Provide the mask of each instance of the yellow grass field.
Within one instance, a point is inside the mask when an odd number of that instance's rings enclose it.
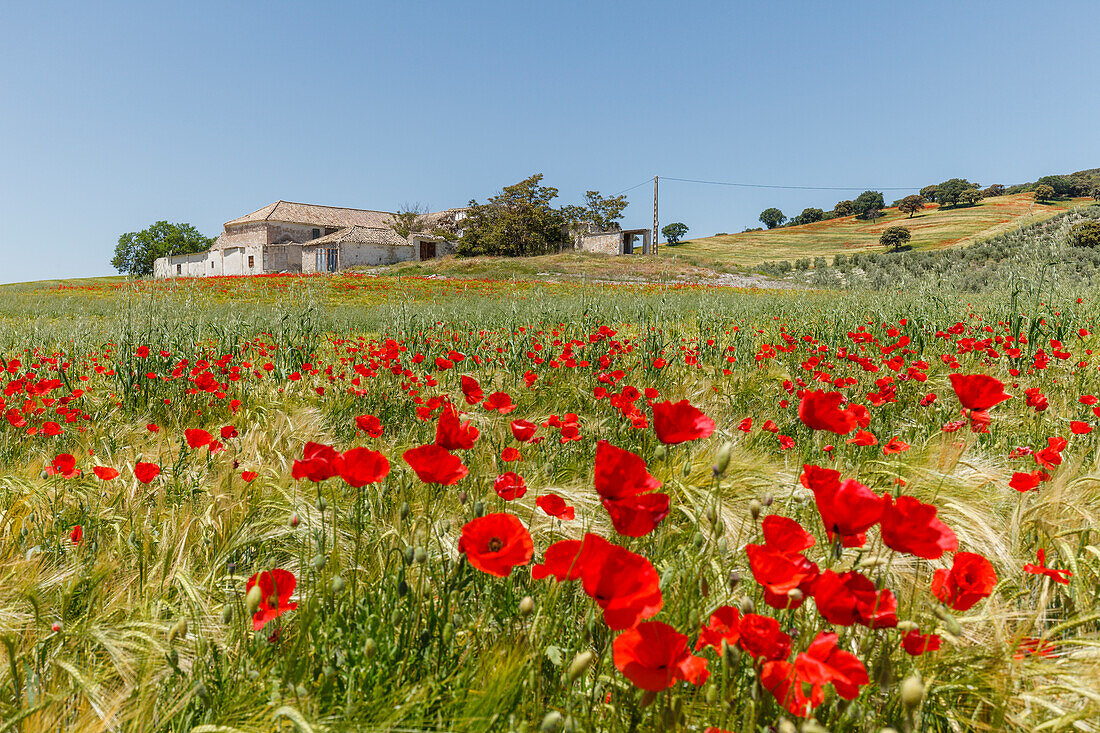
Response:
[[[841,254],[883,250],[878,240],[885,228],[900,224],[910,228],[912,235],[911,246],[919,250],[963,245],[1051,217],[1064,210],[1090,203],[1090,199],[1080,198],[1043,204],[1035,202],[1030,192],[1007,196],[984,199],[976,206],[943,209],[932,203],[911,218],[894,208],[884,209],[885,216],[873,222],[859,220],[852,216],[798,226],[701,238],[663,249],[665,255],[677,254],[699,261],[712,260],[723,264],[750,267],[764,262],[822,256],[829,258]]]

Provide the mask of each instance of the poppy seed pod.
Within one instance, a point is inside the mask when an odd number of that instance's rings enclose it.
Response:
[[[568,685],[587,672],[597,658],[596,652],[589,650],[585,650],[576,654],[566,670],[565,680]]]
[[[371,659],[377,652],[377,645],[373,638],[369,638],[364,642],[363,651],[364,658]]]
[[[221,614],[223,623],[228,624],[232,621],[234,614],[233,607],[230,605],[225,605],[222,610],[222,614]]]
[[[540,733],[555,733],[561,730],[563,722],[563,716],[558,711],[549,711],[544,717],[540,724],[539,729]]]
[[[245,599],[245,605],[249,615],[251,616],[255,614],[262,600],[262,592],[258,584],[250,588]]]
[[[449,622],[445,624],[442,630],[442,639],[444,642],[449,644],[453,638],[454,632],[454,625]]]
[[[654,456],[655,460],[662,461],[666,460],[667,454],[667,449],[662,443],[655,448],[654,452]]]
[[[762,502],[765,507],[769,507],[773,504],[774,500],[774,495],[770,492],[766,492],[762,498]]]
[[[749,503],[749,512],[754,522],[758,520],[762,511],[763,507],[760,501],[756,499],[752,499]]]
[[[797,607],[797,604],[801,603],[803,599],[804,595],[802,591],[798,588],[794,588],[787,592],[788,599]]]
[[[913,709],[920,705],[924,697],[925,692],[925,688],[919,676],[914,674],[904,680],[899,688],[901,701],[907,709]]]
[[[524,596],[519,603],[519,611],[522,617],[530,616],[534,610],[534,602],[532,596]]]
[[[461,490],[458,494],[458,498],[461,504],[465,505],[468,500],[468,494],[465,490]]]
[[[403,552],[403,556],[405,564],[410,564],[413,562],[415,554],[415,549],[411,546],[407,546]]]
[[[715,458],[715,462],[712,468],[715,477],[723,475],[727,469],[730,462],[733,446],[731,442],[726,442],[721,445],[716,454]]]
[[[417,546],[414,550],[414,554],[413,561],[419,564],[423,564],[427,559],[427,554],[425,549],[421,546]]]
[[[331,585],[332,591],[335,593],[339,593],[343,590],[345,586],[345,582],[341,576],[337,575],[332,578]]]

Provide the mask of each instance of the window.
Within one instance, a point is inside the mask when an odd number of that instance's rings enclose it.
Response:
[[[177,276],[182,274],[182,265],[177,263],[176,268],[176,272]]]
[[[249,254],[248,259],[248,266],[250,269],[254,267],[254,256]]]
[[[319,228],[313,228],[312,231],[312,239],[316,239],[320,237],[321,233]]]

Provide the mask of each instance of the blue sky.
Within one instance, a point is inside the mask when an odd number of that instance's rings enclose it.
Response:
[[[612,194],[654,176],[785,185],[873,187],[927,185],[953,176],[1008,184],[1100,165],[1100,87],[1094,79],[1100,3],[1092,2],[728,2],[227,2],[5,2],[0,68],[0,282],[106,274],[117,237],[161,219],[191,223],[213,236],[223,222],[279,199],[388,210],[416,201],[437,210],[480,199],[537,171],[561,191],[560,203],[578,202],[588,188]],[[690,236],[745,229],[769,205],[793,215],[809,205],[829,209],[844,192],[742,189],[669,182],[661,186],[661,222],[687,222]],[[651,222],[651,184],[631,190],[625,225],[642,228]]]

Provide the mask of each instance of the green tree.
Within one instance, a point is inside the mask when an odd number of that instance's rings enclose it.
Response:
[[[1091,193],[1092,198],[1097,201],[1100,201],[1100,185],[1096,185],[1096,186],[1092,188]]]
[[[880,244],[892,251],[896,251],[900,250],[902,246],[909,242],[911,238],[911,232],[907,227],[901,226],[890,226],[885,229],[880,237]]]
[[[919,194],[925,201],[932,202],[938,202],[938,190],[936,185],[929,185],[920,190]]]
[[[868,190],[860,194],[853,202],[854,210],[857,217],[863,219],[876,219],[880,211],[885,205],[882,192]]]
[[[681,222],[676,222],[666,225],[661,229],[661,233],[665,238],[668,244],[671,246],[677,245],[689,229],[687,225]]]
[[[924,208],[924,201],[920,195],[910,195],[903,198],[898,204],[899,211],[903,213],[908,213],[910,219],[917,212]]]
[[[962,191],[959,196],[959,204],[974,205],[981,201],[982,195],[978,188],[969,188]]]
[[[424,231],[426,227],[424,216],[426,209],[421,207],[420,203],[412,204],[405,203],[396,213],[392,215],[390,225],[393,231],[403,238],[407,238],[411,233]]]
[[[796,216],[796,222],[799,224],[805,224],[818,222],[824,220],[825,214],[823,210],[819,208],[805,208],[797,218]]]
[[[153,274],[155,259],[162,257],[197,253],[209,250],[215,239],[204,236],[189,223],[174,224],[166,221],[159,221],[142,231],[125,233],[119,237],[111,264],[118,271],[134,277],[146,277]]]
[[[854,202],[850,200],[840,200],[834,207],[833,211],[837,217],[849,216],[855,213],[855,209]]]
[[[1049,201],[1056,197],[1056,192],[1054,188],[1047,184],[1039,184],[1034,191],[1034,200],[1040,202]]]
[[[1094,248],[1095,247],[1100,247],[1100,222],[1096,221],[1086,221],[1074,225],[1071,229],[1069,235],[1069,241],[1073,246]]]
[[[1053,189],[1055,197],[1060,197],[1073,195],[1074,185],[1067,177],[1056,175],[1049,175],[1039,178],[1036,185],[1047,185]]]
[[[937,191],[937,200],[941,206],[957,206],[962,199],[963,192],[972,189],[978,189],[980,184],[969,182],[968,180],[959,178],[954,178],[943,182],[936,187]]]
[[[623,213],[628,204],[626,196],[622,195],[611,197],[604,197],[597,191],[586,191],[584,207],[574,205],[563,207],[562,212],[566,220],[571,223],[590,223],[597,229],[601,231],[608,231],[620,228],[618,223],[623,217]]]
[[[556,188],[540,185],[542,174],[536,174],[520,182],[504,188],[501,193],[491,198],[483,205],[471,199],[466,219],[462,222],[464,231],[455,250],[462,255],[486,255],[527,256],[557,252],[568,246],[569,238],[566,232],[566,218],[561,211],[552,207],[551,202],[559,195]]]
[[[993,197],[998,197],[1004,195],[1006,190],[1004,185],[1000,184],[992,184],[983,191],[982,192],[982,196],[986,198]]]
[[[779,208],[771,207],[760,213],[759,220],[766,225],[768,229],[773,229],[781,225],[787,218]]]

